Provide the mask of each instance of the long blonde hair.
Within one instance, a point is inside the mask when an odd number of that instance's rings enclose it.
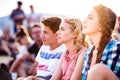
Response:
[[[82,26],[83,26],[81,21],[79,20],[81,19],[75,18],[64,18],[64,21],[67,23],[71,25],[71,28],[70,26],[71,31],[73,31],[76,35],[76,37],[74,39],[75,50],[74,48],[75,53],[78,53],[81,47],[82,46],[86,46],[85,39],[85,35],[82,34]]]

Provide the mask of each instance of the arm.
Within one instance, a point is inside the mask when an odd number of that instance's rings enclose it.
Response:
[[[23,57],[16,59],[12,65],[10,69],[10,71],[14,72],[13,71],[18,67],[19,67],[19,66],[21,63],[22,62],[31,54],[27,53],[23,55]]]
[[[85,52],[83,51],[79,53],[81,54],[78,56],[78,57],[76,65],[70,80],[81,80],[82,74],[82,68],[84,61],[84,56]]]
[[[35,61],[31,67],[28,73],[34,75],[36,74],[37,70],[38,62]]]

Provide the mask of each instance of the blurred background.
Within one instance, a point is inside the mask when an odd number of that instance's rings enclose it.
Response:
[[[27,16],[30,12],[29,6],[32,5],[34,6],[35,12],[41,14],[41,17],[45,15],[49,15],[51,14],[58,15],[62,15],[73,16],[78,17],[82,20],[84,20],[84,19],[88,13],[91,8],[95,5],[100,4],[102,4],[109,7],[114,11],[116,12],[117,16],[120,16],[120,10],[117,9],[120,9],[120,7],[119,0],[93,0],[95,1],[87,0],[0,0],[0,28],[3,28],[3,26],[10,25],[10,26],[12,25],[11,21],[10,21],[8,16],[12,13],[10,12],[17,7],[17,1],[22,1],[23,3],[22,8]],[[11,31],[12,33],[12,30],[10,27]]]

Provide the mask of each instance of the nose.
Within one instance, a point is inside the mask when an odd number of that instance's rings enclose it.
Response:
[[[83,24],[86,24],[87,20],[86,18],[83,22]]]
[[[60,34],[60,28],[56,33],[57,35]]]
[[[44,34],[42,32],[40,36],[41,36],[42,39],[44,36]]]

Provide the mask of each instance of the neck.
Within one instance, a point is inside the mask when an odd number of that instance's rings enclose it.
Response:
[[[40,48],[43,43],[42,40],[38,40],[37,42],[36,40],[36,43]]]
[[[73,40],[70,41],[66,43],[64,43],[67,48],[67,49],[69,53],[73,53],[74,51],[75,46]]]
[[[98,48],[101,37],[101,34],[99,33],[97,33],[93,35],[90,35],[90,38],[93,42],[95,46],[95,50],[96,49]]]
[[[60,45],[62,45],[57,42],[52,43],[54,44],[49,45],[51,50],[53,50],[60,46]]]

